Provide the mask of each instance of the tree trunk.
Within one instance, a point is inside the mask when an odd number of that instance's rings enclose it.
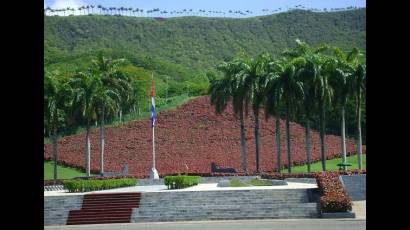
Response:
[[[276,138],[277,156],[277,172],[281,173],[281,148],[280,131],[280,120],[279,115],[276,115],[276,133],[275,131]]]
[[[120,124],[122,121],[122,109],[119,110],[119,114]]]
[[[102,106],[101,111],[102,111],[100,125],[100,170],[101,176],[104,172],[104,137],[104,128],[105,110],[104,106]]]
[[[57,177],[57,156],[57,134],[58,116],[58,112],[57,107],[55,107],[53,113],[52,123],[53,123],[51,127],[52,129],[52,148],[54,160],[54,183],[56,183]]]
[[[306,147],[307,165],[307,172],[310,173],[311,171],[311,148],[310,131],[310,120],[308,119],[306,119],[306,132],[305,136],[306,140]]]
[[[259,110],[255,111],[254,110],[255,122],[255,144],[256,162],[256,172],[258,173],[260,172],[259,157]]]
[[[289,108],[287,108],[286,115],[286,128],[287,146],[287,150],[288,168],[288,173],[291,173],[291,169],[292,165],[291,160],[291,151],[290,134],[289,117]]]
[[[357,117],[357,147],[358,165],[359,169],[362,169],[362,145],[361,126],[361,97],[359,94],[357,97],[356,113]]]
[[[90,128],[89,121],[87,121],[86,134],[86,160],[85,158],[86,166],[86,176],[90,176],[90,136],[89,138],[90,132]]]
[[[345,125],[345,108],[346,107],[342,106],[341,111],[341,118],[342,116],[341,125],[341,131],[342,149],[342,153],[343,163],[346,164],[346,142]],[[346,170],[346,166],[343,166],[343,169]]]
[[[55,128],[54,131],[52,138],[52,146],[54,161],[54,182],[55,184],[58,176],[57,173],[57,159],[58,161],[57,156],[57,132]]]
[[[247,161],[246,148],[246,144],[245,127],[244,120],[243,111],[240,111],[240,126],[241,134],[240,132],[241,138],[241,152],[242,164],[242,168],[246,174],[247,172]]]
[[[325,111],[323,103],[322,103],[320,107],[320,137],[321,151],[322,169],[324,171],[326,171],[326,164],[325,147]]]

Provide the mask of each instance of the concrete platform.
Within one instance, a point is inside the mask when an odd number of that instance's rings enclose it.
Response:
[[[217,183],[198,184],[197,186],[189,187],[184,189],[172,190],[168,190],[165,185],[154,185],[136,186],[120,188],[107,190],[96,191],[81,193],[68,193],[67,190],[53,191],[44,191],[44,196],[51,196],[82,195],[92,193],[106,193],[129,192],[172,192],[195,191],[199,191],[232,190],[247,190],[276,189],[300,189],[317,188],[317,184],[300,183],[292,182],[288,182],[288,185],[278,186],[261,186],[239,187],[217,187]]]

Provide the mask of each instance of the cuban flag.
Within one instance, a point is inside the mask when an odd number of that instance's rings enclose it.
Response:
[[[154,80],[152,80],[151,87],[151,106],[152,122],[152,127],[156,126],[155,125],[156,119],[155,104],[155,100],[154,98],[155,96],[155,91]]]

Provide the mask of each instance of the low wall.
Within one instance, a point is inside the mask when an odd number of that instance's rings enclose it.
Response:
[[[362,174],[360,175],[342,175],[341,174],[340,179],[343,185],[354,202],[355,201],[362,200],[366,200],[366,174]]]
[[[70,210],[77,210],[81,209],[83,199],[83,195],[66,195],[62,196],[44,196],[44,225],[65,225],[67,220],[68,216]]]

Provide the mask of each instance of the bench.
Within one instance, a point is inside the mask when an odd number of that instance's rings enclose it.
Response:
[[[211,172],[214,173],[236,173],[236,170],[233,168],[221,168],[216,165],[216,163],[212,162],[211,165]]]
[[[339,171],[346,170],[346,167],[353,166],[351,164],[347,163],[340,163],[336,165],[339,166]]]

